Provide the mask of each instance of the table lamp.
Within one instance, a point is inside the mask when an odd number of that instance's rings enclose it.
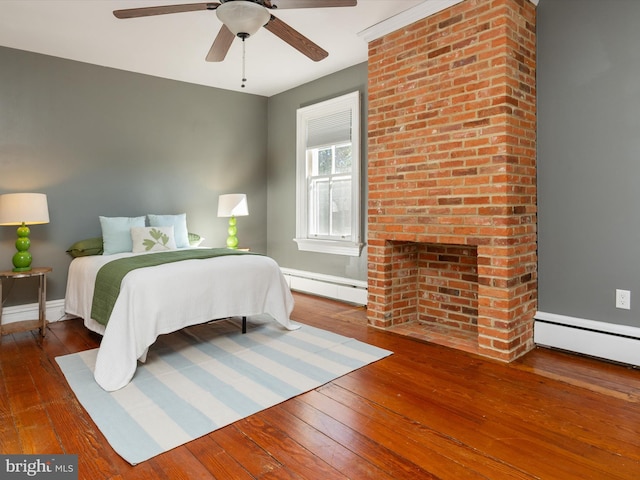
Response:
[[[229,217],[228,237],[226,241],[227,248],[234,249],[238,249],[237,226],[236,216],[248,216],[248,211],[247,198],[245,194],[225,194],[219,196],[218,210],[217,217]]]
[[[31,270],[32,254],[29,252],[30,242],[29,236],[30,232],[28,225],[42,224],[49,223],[49,216],[47,198],[45,194],[37,193],[15,193],[0,195],[0,225],[7,226],[18,226],[17,231],[18,238],[15,243],[17,251],[13,257],[14,272],[22,272]]]

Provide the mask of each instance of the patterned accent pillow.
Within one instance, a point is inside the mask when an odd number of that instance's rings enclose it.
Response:
[[[131,236],[133,247],[133,253],[169,251],[177,249],[174,237],[174,226],[166,227],[131,227]]]
[[[188,234],[189,242],[190,247],[198,247],[205,239],[199,235],[194,233],[189,232]]]

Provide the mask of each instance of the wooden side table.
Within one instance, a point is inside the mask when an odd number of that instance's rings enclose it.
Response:
[[[0,335],[20,332],[39,328],[42,338],[46,333],[46,327],[47,323],[46,316],[46,274],[52,271],[52,267],[38,267],[24,272],[4,271],[0,271]],[[39,315],[37,320],[28,320],[9,324],[5,326],[2,325],[2,278],[15,279],[35,277],[39,277],[38,297]]]

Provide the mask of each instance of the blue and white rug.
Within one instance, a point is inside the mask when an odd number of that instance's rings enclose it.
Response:
[[[243,335],[240,331],[239,322],[223,321],[188,328],[170,335],[164,335],[151,347],[145,364],[140,364],[131,383],[116,392],[107,392],[97,385],[93,377],[97,349],[61,356],[56,359],[74,393],[116,452],[134,465],[255,413],[322,385],[334,379],[387,356],[393,353],[362,342],[306,325],[296,331],[288,331],[267,317],[250,317],[248,321],[248,332]]]

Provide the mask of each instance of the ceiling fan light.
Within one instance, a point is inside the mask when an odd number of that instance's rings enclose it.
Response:
[[[270,20],[270,14],[266,8],[259,4],[244,0],[227,1],[217,7],[216,12],[218,18],[234,35],[243,34],[253,35]]]

